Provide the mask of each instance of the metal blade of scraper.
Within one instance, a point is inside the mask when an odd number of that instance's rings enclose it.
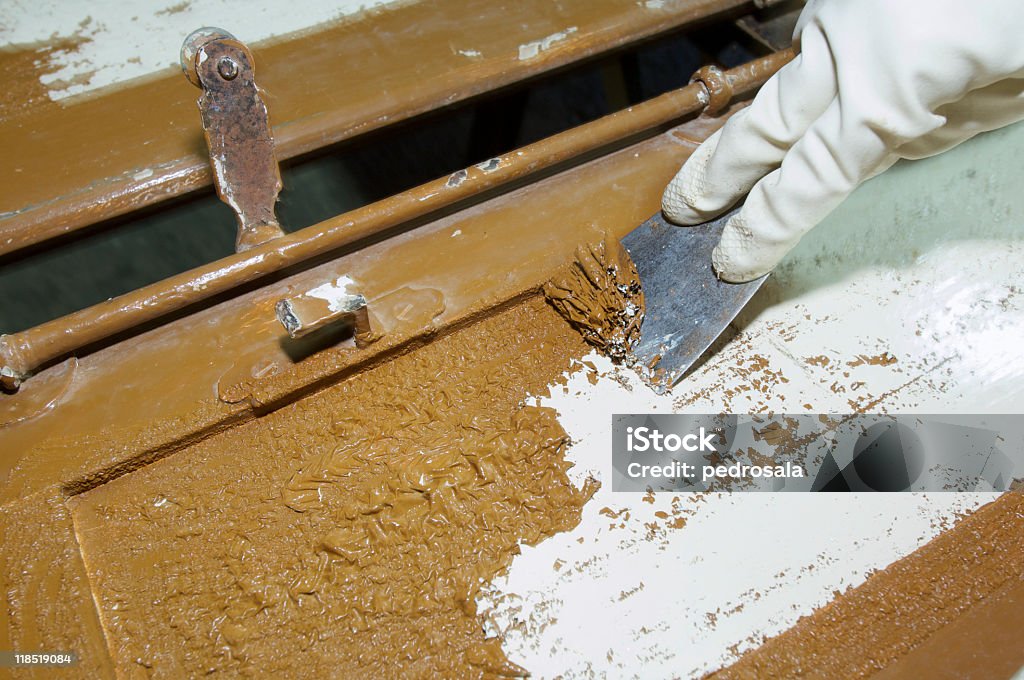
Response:
[[[622,243],[629,253],[637,269],[643,290],[646,309],[639,340],[633,349],[637,368],[659,394],[670,389],[723,331],[761,286],[766,276],[748,283],[736,284],[720,281],[713,271],[711,254],[721,235],[725,222],[737,211],[733,211],[700,226],[682,227],[668,223],[659,212],[623,238]]]

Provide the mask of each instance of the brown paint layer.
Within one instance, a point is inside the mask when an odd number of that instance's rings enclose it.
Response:
[[[322,30],[281,42],[253,46],[261,83],[266,91],[278,158],[286,159],[514,82],[747,3],[743,0],[678,0],[650,10],[631,0],[568,0],[554,4],[544,0],[497,4],[489,0],[421,0],[367,12]],[[212,180],[192,87],[176,68],[166,74],[57,104],[23,83],[39,76],[36,69],[22,70],[24,57],[0,58],[3,91],[23,95],[27,104],[5,107],[0,122],[0,145],[9,161],[0,166],[0,255],[211,184]],[[571,28],[577,29],[532,57],[520,58],[520,46]]]
[[[253,248],[16,334],[0,336],[0,367],[23,378],[42,364],[78,349],[285,268],[380,234],[400,225],[490,190],[623,140],[702,109],[707,97],[702,85],[694,84],[543,140],[475,166]],[[794,57],[792,49],[762,57],[725,73],[737,94],[750,92]]]
[[[39,667],[18,669],[16,678],[50,678],[60,675],[94,678],[114,678],[114,672],[84,566],[71,515],[61,494],[55,488],[20,499],[18,503],[0,506],[0,590],[4,597],[0,618],[0,650],[23,652],[75,652],[80,662],[68,670]]]
[[[42,408],[29,390],[10,397],[11,413],[36,413],[0,429],[0,505],[4,512],[21,513],[19,506],[34,494],[76,493],[145,472],[163,469],[196,444],[218,440],[218,435],[253,421],[255,414],[369,369],[440,336],[468,326],[497,308],[536,293],[573,255],[577,243],[598,240],[606,229],[620,237],[656,209],[664,185],[700,140],[718,128],[724,120],[702,118],[656,138],[255,291],[82,358],[73,372],[58,365],[37,376],[40,385],[60,384],[54,408]],[[374,326],[385,334],[368,349],[358,349],[349,337],[293,355],[273,312],[279,299],[301,293],[344,274],[350,275],[372,303]],[[60,615],[51,607],[41,619],[38,609],[11,598],[0,626],[0,639],[14,639],[12,631],[54,631]],[[38,552],[56,565],[37,538],[32,548],[13,540],[0,543],[0,556],[12,580],[20,574],[26,557],[18,551]],[[18,516],[17,527],[31,527],[32,535],[53,536],[62,505],[37,510],[31,520]],[[338,413],[348,413],[362,401],[338,405]],[[511,325],[504,330],[514,340],[524,329]],[[175,478],[171,485],[188,484],[189,473]],[[579,337],[561,322],[568,336],[582,347]],[[574,220],[554,220],[552,216],[573,214]],[[78,608],[72,599],[60,602]],[[242,445],[232,454],[246,453]]]
[[[615,236],[608,234],[601,242],[579,245],[575,259],[544,286],[544,294],[555,309],[580,332],[586,341],[617,362],[622,362],[639,339],[645,308],[641,282],[635,266],[628,253]]]
[[[194,676],[215,672],[295,677],[516,676],[524,673],[504,657],[498,640],[486,638],[474,604],[479,587],[508,566],[520,543],[533,544],[578,524],[582,505],[597,487],[576,490],[567,479],[564,449],[568,439],[551,409],[521,405],[529,394],[540,392],[587,350],[581,340],[538,296],[522,304],[266,416],[209,439],[164,460],[75,497],[72,502],[92,580],[119,674],[147,673],[149,678]]]
[[[863,583],[798,622],[796,626],[744,655],[733,665],[711,676],[717,678],[865,678],[893,666],[889,677],[943,677],[930,671],[943,667],[941,660],[952,649],[940,650],[941,641],[967,629],[981,616],[990,616],[990,630],[1003,632],[991,638],[972,635],[981,647],[974,650],[974,657],[988,665],[975,668],[976,677],[1001,677],[994,670],[1024,664],[1024,652],[1021,648],[1021,614],[1005,598],[1019,598],[1024,584],[1024,493],[1012,492],[979,509],[907,557],[872,575]],[[961,658],[950,668],[967,666],[967,659]],[[1008,634],[1015,644],[999,644]]]
[[[1024,577],[991,594],[909,653],[873,677],[879,680],[913,680],[919,678],[934,680],[986,680],[996,678],[1008,680],[1024,666]]]
[[[49,41],[45,44],[11,45],[0,47],[0,81],[4,86],[3,95],[0,99],[0,127],[19,115],[26,114],[40,107],[45,107],[51,104],[48,94],[48,89],[39,79],[56,71],[56,67],[50,65],[50,58],[53,53],[60,51],[74,51],[82,41],[78,38],[64,38]]]

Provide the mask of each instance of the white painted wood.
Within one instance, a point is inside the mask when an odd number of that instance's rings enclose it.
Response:
[[[538,402],[555,407],[574,442],[570,452],[579,479],[590,473],[610,480],[610,423],[613,412],[848,412],[865,403],[878,412],[957,413],[1014,413],[1024,404],[1024,194],[1020,191],[1024,123],[977,138],[939,157],[898,166],[864,185],[784,261],[765,292],[741,317],[742,332],[668,397],[658,398],[628,372],[614,372],[603,357],[589,357],[603,375],[593,386],[583,371]],[[610,483],[586,506],[580,527],[524,550],[480,602],[491,618],[491,633],[504,633],[507,654],[539,677],[697,677],[715,669],[834,598],[833,593],[858,585],[871,573],[914,551],[952,523],[957,514],[994,499],[993,494],[809,495],[727,494],[696,497],[658,494],[651,505],[641,495],[610,492]],[[858,355],[876,356],[888,351],[898,360],[887,366],[857,362]],[[600,512],[604,508],[627,513],[615,519]],[[676,516],[687,519],[682,529],[668,525]],[[749,389],[758,380],[765,389]]]

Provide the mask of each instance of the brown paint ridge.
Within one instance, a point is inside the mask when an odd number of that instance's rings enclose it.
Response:
[[[521,543],[532,544],[575,526],[596,484],[577,489],[569,482],[564,451],[568,438],[551,409],[523,404],[529,395],[540,393],[588,350],[580,338],[539,296],[325,390],[71,499],[89,575],[118,672],[122,676],[192,677],[213,672],[280,677],[483,677],[523,675],[524,671],[507,660],[497,638],[487,638],[474,606],[479,587],[507,568]]]
[[[575,328],[580,332],[586,341],[617,362],[625,361],[629,352],[640,337],[640,329],[645,313],[644,297],[638,272],[628,253],[615,236],[609,233],[597,244],[583,244],[578,247],[574,260],[559,271],[544,287],[544,294],[553,307]]]
[[[699,19],[747,4],[747,0],[677,0],[657,9],[639,8],[634,0],[532,0],[499,4],[488,0],[421,0],[373,10],[298,38],[253,46],[260,82],[266,92],[278,158],[287,159],[586,58]],[[57,103],[26,83],[38,78],[38,69],[22,69],[26,57],[0,59],[0,76],[4,91],[26,96],[31,105],[7,104],[0,119],[0,146],[10,161],[0,165],[0,255],[211,184],[212,177],[192,87],[176,68],[162,76]],[[577,29],[531,57],[521,58],[520,46],[569,29]]]
[[[994,628],[1010,632],[1015,643],[1000,647],[991,640],[981,641],[983,648],[974,650],[992,665],[977,669],[982,677],[991,677],[985,669],[1024,664],[1024,651],[1020,646],[1020,613],[1003,605],[1001,597],[1019,597],[1024,583],[1024,493],[1011,492],[982,507],[910,555],[869,577],[863,584],[840,595],[830,603],[799,621],[794,627],[742,656],[736,663],[710,676],[717,680],[735,678],[865,678],[905,660],[890,677],[939,677],[926,671],[935,665],[926,655],[913,655],[916,648],[927,648],[930,639],[969,622],[973,606],[1002,619],[991,622]]]

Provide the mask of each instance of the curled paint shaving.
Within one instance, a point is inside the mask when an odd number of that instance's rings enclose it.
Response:
[[[579,331],[586,341],[617,362],[626,362],[630,351],[640,337],[640,329],[645,313],[644,299],[637,271],[627,252],[613,236],[607,235],[601,243],[579,246],[574,261],[564,268],[544,286],[545,296],[555,309]]]

